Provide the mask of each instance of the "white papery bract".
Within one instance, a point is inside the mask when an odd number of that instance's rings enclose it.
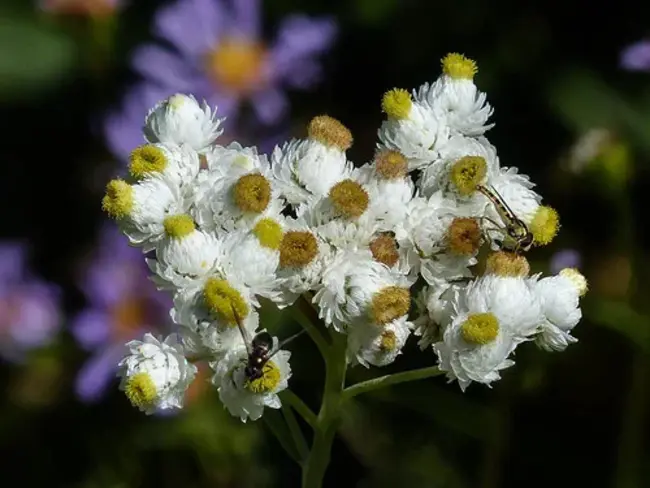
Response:
[[[565,275],[560,274],[538,280],[535,280],[531,285],[540,298],[545,319],[542,325],[540,334],[536,337],[536,344],[541,348],[548,351],[562,351],[569,345],[577,342],[577,339],[570,334],[571,330],[577,325],[582,316],[579,306],[580,291],[574,282]]]
[[[282,308],[296,304],[303,319],[317,315],[332,334],[347,334],[347,361],[352,365],[384,367],[400,357],[411,334],[416,336],[421,351],[436,354],[439,368],[464,390],[472,383],[492,384],[513,362],[511,355],[520,344],[533,341],[543,350],[558,351],[577,341],[570,333],[581,318],[579,298],[586,292],[586,279],[574,269],[549,277],[529,276],[530,266],[522,253],[552,241],[559,227],[557,212],[544,204],[529,178],[514,167],[502,167],[497,151],[486,137],[493,109],[475,83],[476,63],[454,52],[442,60],[442,75],[413,90],[394,88],[384,94],[381,105],[385,115],[371,159],[359,166],[348,160],[347,150],[353,145],[352,134],[341,122],[325,114],[309,121],[306,138],[288,140],[267,155],[237,142],[218,145],[223,120],[216,118],[217,111],[189,95],[176,94],[154,105],[144,121],[144,144],[132,150],[128,176],[109,182],[102,204],[133,246],[141,247],[157,288],[174,296],[170,314],[179,334],[162,342],[149,335],[142,341],[129,342],[130,353],[120,364],[122,387],[135,405],[147,412],[181,406],[183,393],[197,370],[190,361],[207,361],[214,371],[213,381],[228,412],[244,421],[260,419],[265,407],[280,408],[279,392],[286,388],[291,374],[288,351],[256,351],[254,357],[262,360],[261,378],[247,366],[253,342],[263,341],[260,307],[263,302]],[[487,255],[483,274],[476,276],[481,250],[488,244],[494,252]]]
[[[337,147],[328,147],[320,142],[309,139],[301,140],[294,139],[286,143],[281,147],[276,147],[272,154],[271,159],[273,175],[283,197],[288,203],[298,209],[324,198],[335,184],[347,178],[352,174],[353,166],[347,159],[345,152]]]
[[[205,102],[201,106],[193,96],[178,93],[156,104],[149,112],[145,121],[144,135],[147,141],[154,143],[187,144],[195,150],[201,152],[207,150],[223,132],[220,126],[224,119],[216,118],[216,107],[213,111]]]
[[[142,341],[134,340],[127,343],[129,354],[120,361],[118,375],[121,379],[120,389],[124,391],[134,405],[147,414],[151,414],[158,410],[164,410],[182,407],[185,392],[195,376],[197,369],[193,364],[188,363],[184,355],[184,351],[175,334],[170,335],[162,341],[147,332]]]

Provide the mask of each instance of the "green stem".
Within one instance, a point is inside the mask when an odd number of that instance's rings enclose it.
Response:
[[[302,464],[309,454],[309,448],[291,407],[287,405],[283,405],[282,410],[286,422],[296,447]]]
[[[296,395],[292,390],[286,390],[281,393],[281,397],[282,401],[287,403],[313,428],[315,428],[317,421],[317,417],[315,413],[303,402],[301,398]]]
[[[395,384],[438,376],[444,373],[439,370],[437,366],[432,366],[384,376],[358,383],[347,388],[343,392],[343,398],[347,400],[357,395]]]
[[[306,331],[316,345],[324,359],[328,359],[329,346],[323,335],[314,324],[319,322],[318,316],[314,317],[314,312],[309,303],[301,296],[298,300],[298,307],[294,309],[296,313],[296,318],[300,324]]]
[[[343,390],[347,365],[346,354],[346,335],[333,333],[332,345],[326,358],[326,373],[322,404],[317,419],[311,451],[303,468],[302,488],[322,488],[325,474],[330,461],[332,443],[333,443],[340,418],[340,409],[343,398]]]

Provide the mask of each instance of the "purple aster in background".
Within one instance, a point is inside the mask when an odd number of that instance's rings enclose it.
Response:
[[[0,244],[0,355],[11,362],[22,362],[29,351],[46,346],[54,339],[61,327],[62,317],[60,300],[61,292],[57,286],[46,282],[32,274],[28,268],[26,248],[20,243],[10,242]]]
[[[194,95],[199,100],[205,100],[211,107],[218,106],[218,115],[227,117],[232,125],[243,101],[250,102],[258,120],[265,125],[277,124],[288,112],[288,102],[282,88],[307,89],[319,81],[321,70],[317,57],[332,46],[338,27],[332,19],[313,18],[303,15],[291,15],[283,21],[274,42],[266,44],[262,38],[260,0],[179,0],[158,10],[154,20],[154,31],[157,37],[171,45],[174,49],[155,43],[144,45],[134,52],[132,66],[145,80],[127,95],[120,110],[110,115],[105,122],[104,130],[108,145],[118,158],[125,159],[133,148],[142,143],[142,125],[148,110],[158,101],[178,92]]]
[[[650,40],[643,40],[629,46],[622,50],[620,60],[620,64],[624,69],[632,71],[650,71]]]
[[[84,264],[79,284],[87,299],[89,305],[74,318],[71,325],[73,334],[80,345],[92,354],[79,372],[76,381],[76,391],[81,401],[90,402],[99,400],[116,377],[117,365],[126,351],[125,343],[132,339],[139,338],[147,331],[156,330],[163,334],[169,333],[172,327],[168,312],[172,306],[171,296],[157,290],[148,277],[150,273],[140,249],[129,246],[127,240],[112,223],[107,223],[103,229],[98,244],[88,262]]]
[[[553,274],[559,273],[562,269],[569,268],[581,268],[581,255],[577,250],[569,249],[565,249],[555,253],[552,257],[550,263],[550,269]]]

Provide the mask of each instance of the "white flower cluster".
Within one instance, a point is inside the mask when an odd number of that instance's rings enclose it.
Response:
[[[529,276],[529,266],[519,250],[550,242],[558,229],[557,213],[542,203],[531,182],[513,168],[501,168],[495,149],[484,136],[492,110],[474,84],[475,62],[453,53],[443,59],[440,79],[411,93],[397,88],[386,93],[381,106],[388,117],[379,130],[379,142],[373,159],[357,168],[345,155],[353,140],[348,128],[326,114],[310,120],[306,139],[293,139],[266,156],[251,147],[218,145],[221,121],[209,107],[200,105],[192,96],[177,94],[153,107],[145,122],[145,143],[132,151],[128,178],[110,181],[102,207],[115,220],[133,245],[142,247],[156,285],[174,295],[173,319],[179,332],[162,342],[150,336],[129,344],[131,353],[121,362],[122,387],[133,403],[145,411],[182,406],[183,393],[195,375],[194,358],[208,359],[221,400],[230,412],[244,421],[261,417],[264,407],[278,408],[290,375],[289,352],[277,349],[277,338],[273,338],[274,350],[258,375],[250,375],[248,345],[240,327],[252,338],[261,332],[257,310],[262,296],[283,308],[305,299],[333,332],[347,334],[349,363],[380,367],[395,361],[412,332],[420,336],[420,347],[435,350],[440,367],[464,389],[471,381],[488,384],[499,378],[499,371],[512,364],[510,357],[518,343],[531,340],[548,350],[560,350],[576,340],[569,334],[580,318],[579,298],[586,290],[586,282],[576,270],[566,270],[554,277]],[[493,247],[483,276],[473,278],[480,247],[487,242]],[[413,288],[421,286],[416,304],[419,317],[410,321]]]

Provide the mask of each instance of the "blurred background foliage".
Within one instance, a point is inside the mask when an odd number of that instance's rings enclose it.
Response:
[[[592,287],[584,302],[584,319],[575,332],[580,341],[562,354],[540,353],[530,346],[517,355],[517,363],[493,389],[475,386],[465,393],[440,379],[402,385],[361,398],[346,412],[325,486],[387,487],[396,485],[450,488],[530,486],[650,487],[650,259],[648,206],[650,158],[650,72],[622,70],[620,51],[648,34],[649,7],[629,0],[601,5],[584,1],[547,2],[395,0],[275,0],[262,2],[264,33],[271,35],[287,13],[334,16],[339,28],[335,44],[322,58],[323,78],[311,91],[290,91],[291,111],[281,127],[282,136],[301,136],[307,119],[324,111],[348,124],[356,138],[349,157],[362,163],[371,157],[380,120],[379,100],[384,91],[395,86],[414,88],[439,76],[439,59],[449,51],[459,51],[479,61],[478,84],[494,107],[496,127],[488,133],[505,166],[517,166],[534,180],[546,201],[560,211],[563,228],[553,245],[531,252],[533,270],[550,273],[560,251],[570,251]],[[178,414],[147,417],[131,408],[112,382],[100,400],[86,402],[80,394],[79,373],[92,357],[70,328],[80,311],[93,309],[87,283],[80,277],[104,242],[99,200],[108,176],[121,172],[125,163],[108,149],[101,123],[138,79],[130,64],[134,48],[152,39],[152,20],[162,1],[56,0],[38,4],[23,0],[4,0],[0,9],[0,94],[2,129],[1,159],[5,167],[0,194],[4,242],[26,250],[22,272],[14,255],[0,258],[0,379],[3,394],[0,405],[1,485],[83,487],[203,487],[298,486],[299,473],[263,423],[243,424],[229,416],[207,384],[207,372],[190,394],[188,409]],[[323,366],[307,339],[294,343],[292,389],[316,406]],[[435,358],[411,345],[389,371],[429,365]],[[266,308],[263,323],[284,336],[297,327],[289,316]],[[112,328],[134,327],[134,308],[110,309]],[[261,143],[261,133],[243,124],[236,134],[250,144]],[[373,373],[355,368],[351,378],[362,379]]]

